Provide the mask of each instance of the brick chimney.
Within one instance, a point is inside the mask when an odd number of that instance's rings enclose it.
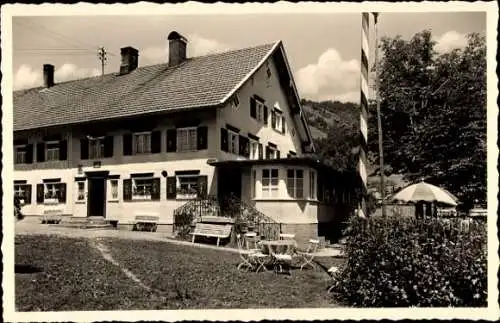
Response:
[[[44,64],[43,67],[43,69],[44,85],[46,88],[51,87],[54,85],[54,65],[49,64]]]
[[[131,72],[137,68],[138,66],[138,50],[132,47],[128,46],[128,47],[121,48],[121,58],[120,75],[127,74]]]
[[[177,31],[173,31],[168,35],[169,47],[169,58],[168,65],[171,67],[176,66],[183,62],[186,58],[186,48],[187,40],[181,35]]]

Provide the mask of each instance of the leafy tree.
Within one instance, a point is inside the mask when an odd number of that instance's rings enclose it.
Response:
[[[486,48],[484,36],[475,33],[468,35],[467,47],[439,55],[434,49],[435,44],[430,31],[422,31],[409,40],[405,40],[400,37],[381,39],[382,58],[379,65],[380,88],[385,160],[395,172],[404,174],[407,180],[413,181],[419,178],[424,178],[429,182],[445,187],[458,196],[463,203],[470,205],[475,198],[484,202],[486,195]],[[376,112],[374,106],[370,107],[371,117],[369,121],[370,135],[369,150],[378,157],[377,135]]]

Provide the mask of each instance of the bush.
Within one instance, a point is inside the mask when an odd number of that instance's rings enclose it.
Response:
[[[14,198],[14,209],[15,217],[18,221],[23,219],[24,217],[24,216],[21,211],[21,204],[20,200],[16,195]]]
[[[182,239],[186,239],[189,238],[189,234],[191,230],[193,223],[194,216],[192,213],[188,212],[182,212],[180,213],[175,215],[175,220],[174,218],[175,226],[175,230],[177,231],[177,235]]]
[[[335,275],[332,290],[337,298],[353,306],[378,307],[417,306],[421,307],[438,306],[487,306],[487,254],[486,247],[487,241],[485,224],[474,222],[466,226],[458,220],[423,219],[392,217],[386,218],[376,217],[365,219],[354,217],[350,220],[345,250],[347,261]]]

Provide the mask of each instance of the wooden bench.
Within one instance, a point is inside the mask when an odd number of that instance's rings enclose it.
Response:
[[[152,232],[156,231],[159,220],[159,217],[154,215],[136,215],[133,222],[134,226],[134,228],[138,231],[148,231]]]
[[[192,236],[192,243],[195,243],[195,236],[216,237],[217,239],[217,246],[219,246],[220,239],[229,238],[231,234],[232,225],[228,224],[223,225],[213,224],[201,223],[197,223],[195,227],[194,232],[190,233]]]
[[[44,224],[51,224],[49,223],[57,224],[61,222],[62,218],[62,211],[58,210],[44,210],[44,212],[41,218],[41,223]]]

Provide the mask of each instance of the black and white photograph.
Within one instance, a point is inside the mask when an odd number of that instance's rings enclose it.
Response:
[[[134,4],[5,4],[1,11],[3,254],[3,320],[19,322],[116,320],[120,321],[157,320],[370,319],[438,318],[492,319],[499,318],[497,210],[498,206],[497,85],[496,65],[498,8],[497,2],[331,3],[204,4],[200,3],[156,4],[143,2]]]

